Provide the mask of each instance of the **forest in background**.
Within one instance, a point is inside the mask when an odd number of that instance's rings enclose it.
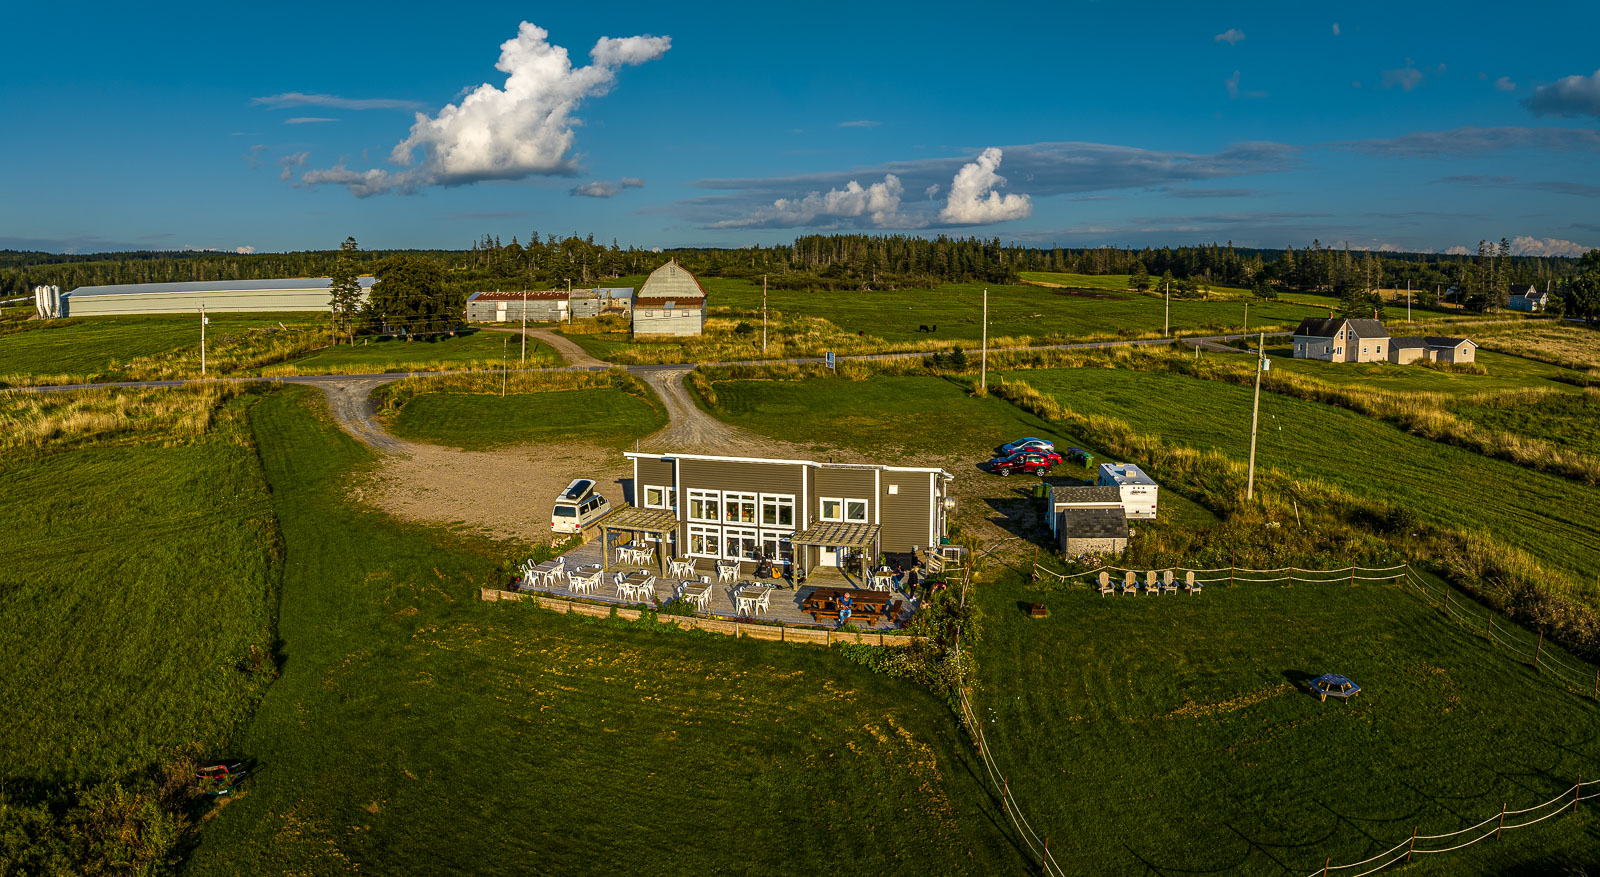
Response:
[[[758,280],[765,275],[773,287],[827,291],[933,287],[946,282],[1015,283],[1023,271],[1149,276],[1185,280],[1185,291],[1214,284],[1255,288],[1264,297],[1281,290],[1324,292],[1352,300],[1375,289],[1411,286],[1422,298],[1456,286],[1460,303],[1477,310],[1503,305],[1510,285],[1532,283],[1544,288],[1574,273],[1576,259],[1512,256],[1507,242],[1481,242],[1476,254],[1458,255],[1356,251],[1313,243],[1306,247],[1277,250],[1238,248],[1230,244],[1148,248],[1044,248],[1002,244],[998,238],[848,234],[799,236],[792,244],[738,248],[688,248],[660,251],[595,242],[594,235],[559,237],[531,232],[526,242],[487,234],[462,250],[373,250],[355,254],[364,271],[388,256],[404,253],[424,257],[443,268],[445,283],[456,294],[489,289],[515,290],[598,285],[616,277],[644,274],[673,257],[697,274]],[[104,284],[329,276],[341,250],[246,254],[194,251],[149,251],[79,255],[0,251],[0,299],[26,296],[34,285],[53,284],[67,291],[77,287]]]

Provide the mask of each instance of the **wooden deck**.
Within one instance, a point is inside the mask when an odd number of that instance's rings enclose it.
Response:
[[[809,592],[818,587],[841,588],[860,588],[859,576],[850,576],[834,568],[817,568],[805,584],[796,589],[786,580],[755,580],[751,574],[755,564],[741,564],[741,574],[735,583],[718,582],[708,560],[701,559],[698,565],[700,574],[713,576],[709,613],[698,613],[712,618],[758,620],[796,626],[833,628],[838,624],[826,619],[820,623],[801,611],[801,603]],[[616,573],[642,570],[656,576],[654,605],[659,606],[676,597],[680,582],[663,577],[657,568],[610,563],[596,593],[579,593],[569,590],[564,584],[520,589],[578,600],[621,605],[638,605],[638,600],[625,600],[618,595],[614,578]],[[734,590],[753,584],[775,585],[779,588],[770,595],[768,611],[748,616],[740,616],[733,598]],[[920,602],[895,589],[890,595],[901,611],[893,621],[874,625],[869,629],[888,630],[903,628]],[[600,563],[600,543],[596,541],[581,546],[563,555],[569,567]]]

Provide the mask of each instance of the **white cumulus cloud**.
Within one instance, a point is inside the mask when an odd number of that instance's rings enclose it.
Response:
[[[483,83],[432,116],[419,112],[408,136],[393,148],[388,160],[404,170],[351,170],[341,163],[330,169],[308,171],[300,177],[304,185],[339,184],[361,197],[390,191],[413,192],[432,185],[455,186],[490,180],[512,180],[534,175],[572,175],[579,169],[569,155],[574,141],[575,111],[586,99],[605,95],[615,82],[619,67],[638,65],[659,58],[671,48],[670,36],[601,37],[590,52],[591,65],[574,68],[564,47],[549,43],[547,30],[523,21],[516,37],[503,43],[496,68],[507,75],[503,86]]]
[[[887,174],[883,180],[864,187],[857,181],[851,180],[843,188],[833,189],[825,193],[813,192],[799,199],[779,198],[771,206],[759,209],[749,216],[711,224],[712,228],[765,227],[790,227],[816,225],[841,220],[865,221],[878,228],[901,228],[916,227],[926,223],[900,215],[900,204],[903,191],[901,180],[895,174]]]
[[[1589,76],[1573,75],[1562,78],[1551,84],[1538,86],[1533,95],[1524,101],[1525,106],[1537,116],[1552,115],[1566,117],[1591,116],[1600,118],[1600,70]]]
[[[1032,202],[1028,195],[1015,193],[1002,196],[993,189],[1006,185],[1006,180],[996,172],[1002,160],[1002,150],[996,147],[989,147],[982,152],[976,161],[964,165],[956,174],[950,185],[946,206],[939,214],[941,221],[952,224],[984,224],[1026,218],[1032,214]]]
[[[570,190],[570,195],[598,198],[611,198],[628,188],[641,188],[645,185],[641,178],[622,178],[615,182],[597,180],[582,184]]]
[[[1234,45],[1246,38],[1245,33],[1235,28],[1230,28],[1225,31],[1214,36],[1214,42],[1225,42],[1230,45]]]
[[[1519,236],[1511,238],[1511,247],[1514,255],[1523,256],[1560,256],[1575,257],[1583,255],[1594,248],[1567,240],[1551,238],[1540,239],[1529,236]]]
[[[1502,76],[1494,81],[1494,88],[1499,91],[1506,92],[1515,91],[1517,87],[1515,82],[1508,77]]]
[[[1448,248],[1443,252],[1447,255],[1460,256],[1471,255],[1473,251],[1463,245],[1456,245]]]
[[[1332,24],[1332,34],[1335,36],[1339,36],[1341,33],[1341,28],[1339,23],[1336,22]]]

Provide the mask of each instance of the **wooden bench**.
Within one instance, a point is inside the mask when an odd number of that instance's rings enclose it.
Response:
[[[897,612],[891,612],[889,596],[880,591],[820,588],[807,595],[801,606],[802,611],[810,614],[816,623],[826,619],[838,621],[842,612],[838,601],[846,595],[851,597],[853,602],[849,620],[854,621],[858,620],[868,625],[893,617]]]

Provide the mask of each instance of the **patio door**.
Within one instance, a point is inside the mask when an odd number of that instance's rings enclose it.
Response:
[[[830,567],[838,567],[843,559],[845,553],[845,549],[841,547],[829,546],[819,548],[819,558],[818,565]]]

